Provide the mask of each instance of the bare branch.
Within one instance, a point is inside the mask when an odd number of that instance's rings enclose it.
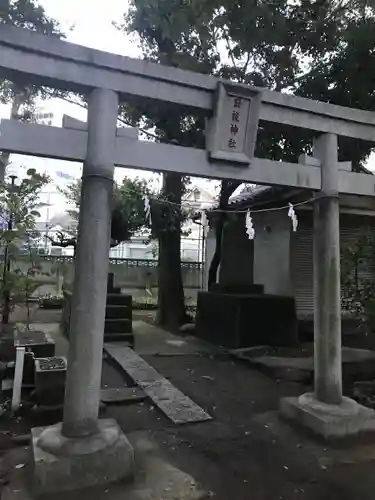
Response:
[[[230,45],[229,35],[228,34],[225,28],[223,28],[224,37],[225,39],[228,51],[229,54],[232,61],[232,63],[235,69],[238,70],[238,69],[234,56],[233,51]]]
[[[78,101],[76,101],[66,96],[60,96],[59,98],[71,104],[74,104],[79,106],[87,110],[87,106],[83,103]],[[152,133],[147,131],[146,129],[139,127],[138,127],[141,132],[150,137],[154,139],[160,140],[156,135]],[[129,126],[133,126],[132,124],[123,118],[122,117],[118,117],[118,121],[119,121],[125,125]]]
[[[247,70],[251,55],[250,50],[247,55],[247,58],[242,70],[243,74],[244,79],[245,78]]]
[[[59,239],[57,240],[56,240],[48,235],[43,236],[50,241],[52,246],[57,247],[68,248],[66,247],[73,246],[75,249],[77,243],[75,238],[71,237],[72,238],[67,238],[60,232],[57,233]]]

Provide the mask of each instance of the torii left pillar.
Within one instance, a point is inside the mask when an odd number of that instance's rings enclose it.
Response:
[[[134,461],[133,449],[114,419],[98,419],[99,408],[105,314],[110,238],[110,228],[118,102],[118,95],[111,90],[95,89],[89,97],[88,114],[88,136],[87,153],[83,168],[81,201],[70,331],[68,365],[63,422],[54,426],[32,429],[34,461],[34,481],[36,493],[42,494],[75,489],[116,481],[132,474]]]

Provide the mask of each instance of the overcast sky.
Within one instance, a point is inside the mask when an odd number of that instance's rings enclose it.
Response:
[[[117,30],[112,24],[113,21],[122,22],[124,13],[128,10],[128,2],[125,0],[110,0],[106,3],[101,0],[40,0],[40,4],[44,7],[47,15],[59,21],[69,41],[93,48],[132,57],[139,57],[140,53],[136,41],[131,39],[128,35]],[[1,116],[9,115],[9,107],[1,106]],[[85,114],[77,108],[76,114],[82,116]],[[66,102],[59,106],[66,106]]]
[[[111,0],[104,2],[101,0],[40,0],[47,14],[60,22],[69,40],[75,43],[98,49],[134,57],[138,56],[139,52],[135,43],[132,43],[127,36],[115,29],[112,25],[113,20],[121,23],[124,14],[128,9],[128,4],[127,0]],[[69,31],[71,27],[74,27],[73,31]]]

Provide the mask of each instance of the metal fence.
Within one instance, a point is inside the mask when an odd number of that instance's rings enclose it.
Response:
[[[46,229],[41,229],[45,223],[39,224],[39,231],[33,233],[32,237],[24,249],[26,253],[30,244],[35,251],[40,255],[59,256],[74,256],[74,246],[64,247],[58,246],[60,231],[46,227]],[[147,243],[145,239],[139,238],[133,238],[110,249],[109,258],[140,260],[153,260],[157,259],[158,248],[155,242]],[[203,238],[200,233],[195,237],[181,237],[181,261],[203,262]],[[65,232],[66,237],[71,237],[68,232]]]
[[[158,285],[158,275],[159,269],[157,260],[137,259],[127,259],[109,258],[109,272],[114,274],[115,285],[131,293],[138,291],[142,294],[147,290],[155,290]],[[33,295],[40,296],[47,294],[59,294],[64,283],[68,285],[72,283],[74,278],[74,258],[70,256],[61,256],[41,255],[38,259],[39,269],[33,278],[41,284]],[[189,262],[181,262],[181,268],[184,290],[197,290],[201,288],[203,267],[201,263],[187,261]],[[27,260],[17,263],[18,267],[26,272],[29,265]]]

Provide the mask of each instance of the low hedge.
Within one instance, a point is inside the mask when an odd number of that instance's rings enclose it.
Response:
[[[138,302],[133,299],[133,301],[132,306],[133,310],[148,310],[155,311],[158,309],[158,305],[156,303]],[[186,310],[191,312],[195,312],[196,308],[196,305],[188,305],[187,307],[186,305]]]
[[[62,296],[49,296],[45,297],[42,297],[38,299],[39,307],[43,309],[62,309],[63,305],[63,300],[64,300]]]

